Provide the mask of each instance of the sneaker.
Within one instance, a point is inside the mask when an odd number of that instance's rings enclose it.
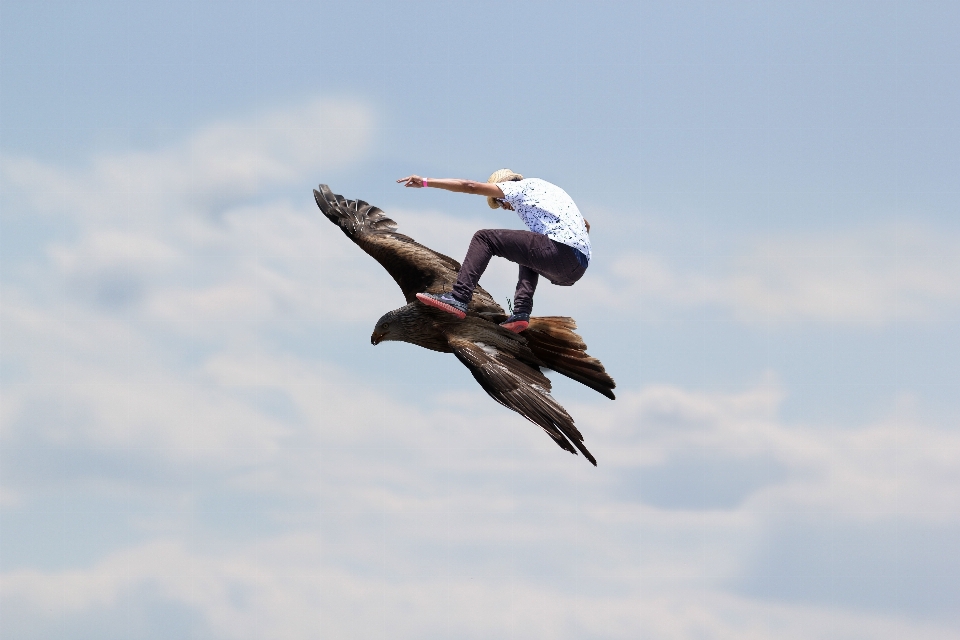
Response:
[[[465,318],[468,306],[468,304],[463,303],[456,299],[449,293],[438,294],[419,293],[415,294],[418,300],[425,304],[454,315],[460,319]]]
[[[507,320],[500,324],[500,326],[514,333],[519,333],[528,328],[530,315],[525,313],[513,313]]]

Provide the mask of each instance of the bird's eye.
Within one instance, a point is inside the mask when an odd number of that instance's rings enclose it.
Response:
[[[389,324],[385,322],[383,323],[382,323],[380,327],[382,330],[386,330],[388,328]]]

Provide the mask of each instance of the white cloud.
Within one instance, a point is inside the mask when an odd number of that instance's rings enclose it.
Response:
[[[269,188],[296,183],[325,171],[354,163],[365,155],[372,140],[374,117],[370,107],[359,101],[316,99],[297,106],[256,114],[246,118],[210,124],[183,140],[158,150],[103,155],[94,159],[90,167],[78,171],[51,167],[26,158],[4,158],[2,165],[4,180],[24,190],[37,211],[62,213],[79,220],[84,225],[109,220],[113,225],[141,227],[170,225],[169,216],[195,215],[223,203],[236,202]]]
[[[956,637],[950,628],[890,615],[847,612],[828,607],[766,603],[705,589],[641,589],[641,577],[603,597],[528,581],[520,575],[506,583],[498,576],[466,575],[391,577],[387,567],[378,575],[346,571],[326,560],[322,540],[314,534],[301,533],[272,538],[248,547],[203,553],[191,552],[175,542],[159,541],[117,552],[88,569],[59,572],[25,570],[4,574],[2,587],[6,628],[20,630],[23,638],[40,637],[58,620],[70,625],[84,614],[97,616],[101,622],[138,636],[137,614],[148,601],[178,603],[198,617],[193,632],[204,637],[239,639],[258,638],[372,637],[387,633],[394,638],[525,638],[529,637],[580,638],[587,636],[609,638],[720,639],[815,638],[832,639],[921,637],[935,639]]]
[[[121,350],[136,362],[132,381],[111,355],[93,361],[76,334],[36,362],[38,375],[59,360],[60,370],[8,394],[16,408],[61,402],[57,425],[23,422],[17,409],[10,410],[7,449],[37,436],[49,444],[92,441],[109,459],[139,454],[147,467],[168,459],[180,467],[165,479],[165,491],[194,493],[226,487],[240,496],[281,496],[318,515],[311,529],[291,520],[287,533],[212,551],[203,537],[171,538],[114,551],[86,568],[56,571],[16,570],[3,574],[4,607],[29,629],[43,629],[49,610],[70,619],[126,620],[123,610],[149,610],[171,600],[199,615],[210,637],[307,637],[320,631],[337,637],[389,627],[398,637],[521,635],[635,637],[638,630],[660,637],[851,637],[855,630],[949,638],[947,629],[885,615],[852,612],[843,607],[767,602],[732,593],[725,587],[748,573],[754,552],[783,514],[842,522],[896,523],[899,531],[919,524],[950,525],[960,511],[960,481],[949,454],[960,446],[957,436],[897,416],[854,430],[783,424],[778,415],[784,392],[773,377],[739,394],[701,393],[663,385],[626,393],[615,403],[570,405],[601,464],[598,470],[556,449],[538,430],[474,392],[426,411],[388,397],[379,385],[308,358],[272,353],[254,342],[214,351],[189,371],[172,370],[149,345],[129,337]],[[631,474],[669,467],[694,450],[701,461],[734,471],[747,460],[771,460],[784,472],[748,486],[733,504],[691,507],[647,503],[651,487]],[[137,477],[116,477],[91,463],[69,482],[92,487],[104,481],[137,489]],[[291,409],[278,417],[258,405],[263,391],[285,398]],[[690,482],[682,468],[667,475],[668,483]],[[216,547],[217,531],[205,534]]]
[[[885,518],[903,518],[914,521],[956,522],[960,507],[960,472],[955,468],[953,452],[960,450],[960,433],[923,424],[911,416],[895,414],[875,424],[854,428],[837,425],[783,424],[778,415],[784,392],[772,377],[754,389],[738,394],[692,392],[670,386],[651,386],[640,392],[624,392],[614,405],[591,408],[591,423],[612,440],[606,463],[627,467],[640,463],[648,467],[667,467],[678,459],[696,452],[701,462],[729,462],[731,474],[749,460],[762,460],[782,466],[782,473],[744,491],[742,508],[750,512],[801,510],[855,520],[873,521]]]
[[[711,307],[742,321],[807,321],[876,323],[956,318],[960,304],[960,237],[908,223],[831,232],[756,237],[746,247],[679,258],[660,253],[630,254],[614,257],[606,279],[585,279],[581,292],[593,304],[636,312],[645,317],[658,317],[683,309]]]
[[[383,270],[344,238],[318,213],[308,190],[325,171],[357,162],[369,150],[374,124],[371,108],[359,102],[315,99],[303,105],[207,126],[180,142],[153,152],[123,153],[99,157],[87,169],[63,169],[20,158],[5,158],[2,175],[8,187],[24,195],[36,213],[67,216],[72,233],[45,246],[46,256],[28,256],[16,272],[20,281],[6,281],[7,290],[31,291],[30,297],[63,295],[51,287],[62,282],[67,296],[58,303],[61,313],[120,311],[143,322],[161,323],[176,332],[218,334],[226,327],[278,317],[319,318],[321,301],[335,283],[340,304],[326,308],[326,319],[341,309],[345,318],[375,320],[386,308],[373,309],[361,293],[390,280]],[[253,204],[266,190],[302,184],[298,205],[290,204],[285,194]],[[336,271],[338,278],[324,277]]]
[[[127,507],[97,511],[141,544],[125,543],[60,569],[14,568],[0,576],[5,622],[14,614],[22,630],[45,630],[52,610],[68,621],[113,620],[172,601],[198,614],[209,637],[279,637],[348,636],[394,631],[398,637],[461,636],[637,637],[637,629],[654,637],[849,637],[864,628],[881,634],[948,637],[942,628],[846,609],[766,602],[733,593],[728,586],[750,573],[753,555],[786,512],[797,518],[948,528],[960,512],[960,480],[949,454],[960,446],[957,436],[900,415],[858,429],[783,423],[779,414],[785,392],[772,376],[740,394],[701,393],[663,384],[622,392],[616,402],[569,404],[600,463],[598,470],[560,451],[538,429],[490,401],[452,358],[443,363],[460,376],[442,389],[424,389],[409,369],[392,379],[386,360],[360,375],[305,349],[277,346],[284,322],[320,331],[371,321],[403,300],[389,276],[318,213],[308,195],[265,197],[268,190],[297,184],[354,155],[370,136],[369,108],[318,101],[292,110],[210,127],[165,150],[100,158],[88,169],[71,171],[8,158],[3,174],[44,214],[67,215],[75,233],[52,241],[5,282],[2,312],[5,363],[2,414],[5,485],[0,500],[15,522],[52,495],[106,501],[120,489],[153,517],[128,515]],[[956,293],[950,275],[933,273],[955,245],[928,235],[895,236],[883,231],[874,242],[840,235],[825,246],[815,239],[762,243],[708,277],[653,263],[636,272],[629,256],[613,269],[628,291],[674,307],[725,306],[740,318],[864,319],[937,316]],[[401,230],[458,259],[478,222],[434,212],[397,211]],[[225,495],[248,507],[249,531],[237,533],[224,521],[201,527],[203,503]],[[545,287],[545,301],[601,300],[606,280],[594,274],[576,290]],[[498,298],[512,290],[515,268],[499,261],[484,283]],[[31,465],[37,451],[72,463],[54,471]],[[817,250],[850,269],[817,267]],[[878,247],[897,248],[894,266],[884,266]],[[173,507],[157,515],[156,500]]]

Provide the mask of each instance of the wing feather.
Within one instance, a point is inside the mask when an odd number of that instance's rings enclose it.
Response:
[[[417,292],[440,293],[451,290],[461,266],[459,262],[420,244],[410,237],[396,231],[398,225],[380,209],[361,200],[346,200],[343,196],[332,193],[327,185],[322,184],[314,192],[316,202],[321,211],[330,221],[339,226],[343,233],[368,254],[380,263],[399,285],[407,302],[414,302]],[[475,290],[469,311],[491,317],[505,316],[503,310],[484,289],[478,286]]]
[[[522,361],[492,340],[488,343],[462,337],[451,337],[450,344],[456,357],[468,368],[475,379],[493,399],[540,427],[563,449],[575,454],[579,451],[596,467],[596,460],[583,444],[583,437],[575,425],[573,419],[551,395],[551,382],[541,372],[538,367]],[[518,341],[519,346],[524,347],[523,342]]]

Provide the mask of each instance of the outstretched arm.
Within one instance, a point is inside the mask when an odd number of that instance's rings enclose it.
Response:
[[[455,179],[422,178],[416,175],[412,175],[396,181],[407,187],[420,188],[427,187],[438,188],[454,192],[475,194],[487,197],[503,198],[504,194],[497,184],[483,183],[469,180]]]

